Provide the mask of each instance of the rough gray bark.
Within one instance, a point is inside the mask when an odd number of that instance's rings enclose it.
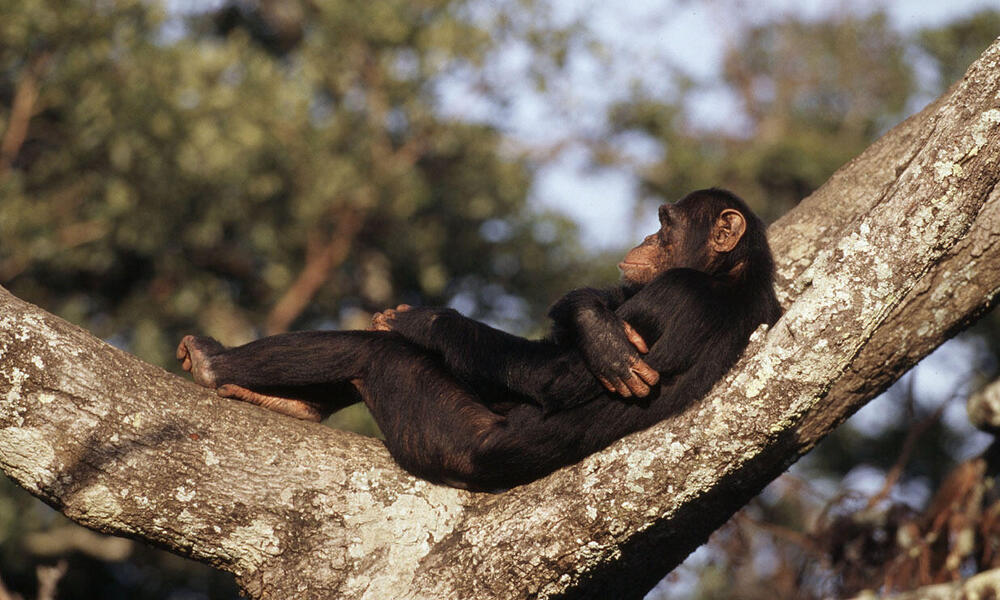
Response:
[[[282,417],[251,406],[225,400],[135,358],[0,290],[0,467],[15,481],[80,523],[104,532],[141,538],[234,573],[251,598],[452,598],[639,597],[743,504],[822,437],[938,345],[992,306],[1000,286],[1000,43],[995,43],[942,98],[886,135],[770,230],[780,272],[778,288],[788,312],[771,331],[757,333],[743,359],[708,396],[674,419],[631,436],[600,453],[540,481],[497,495],[472,494],[415,480],[397,468],[377,441]]]

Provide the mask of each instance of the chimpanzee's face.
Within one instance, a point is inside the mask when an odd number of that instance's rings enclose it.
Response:
[[[651,281],[660,274],[672,268],[687,266],[683,250],[685,246],[688,223],[683,211],[677,205],[663,204],[658,210],[660,226],[657,231],[645,237],[642,243],[630,250],[619,265],[625,283],[643,285]]]

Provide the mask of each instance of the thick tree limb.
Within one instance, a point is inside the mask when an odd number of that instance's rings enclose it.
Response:
[[[115,349],[83,331],[0,291],[0,467],[13,479],[78,522],[101,531],[144,539],[233,572],[254,598],[410,598],[639,597],[734,512],[817,441],[926,354],[994,304],[1000,285],[1000,47],[996,42],[948,94],[886,135],[771,229],[772,243],[780,264],[779,292],[788,312],[770,332],[759,332],[742,360],[710,395],[676,418],[633,436],[544,480],[497,495],[476,495],[425,483],[400,472],[378,442],[224,400]]]

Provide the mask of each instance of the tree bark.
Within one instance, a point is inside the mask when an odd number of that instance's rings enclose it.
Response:
[[[778,291],[788,311],[770,331],[758,331],[740,362],[708,395],[681,414],[540,481],[496,495],[474,494],[426,483],[400,471],[379,442],[231,402],[113,348],[71,325],[0,290],[0,466],[11,478],[76,521],[100,531],[142,539],[232,572],[252,598],[638,598],[774,477],[930,351],[993,306],[1000,285],[1000,41],[991,46],[950,91],[920,113],[895,128],[770,229],[779,269]]]

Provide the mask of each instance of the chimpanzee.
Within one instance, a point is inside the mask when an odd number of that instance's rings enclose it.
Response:
[[[549,313],[554,322],[552,333],[543,340],[529,340],[504,333],[446,308],[399,308],[376,314],[369,331],[314,331],[275,335],[229,350],[211,338],[188,336],[181,341],[176,355],[197,382],[222,396],[240,399],[300,418],[318,420],[347,405],[363,399],[384,434],[386,447],[402,467],[429,480],[475,490],[496,491],[531,481],[598,450],[629,433],[652,425],[702,397],[739,357],[757,325],[775,323],[781,311],[773,290],[773,263],[762,222],[735,194],[715,188],[697,191],[659,209],[660,228],[627,254],[622,264],[623,284],[613,289],[576,289],[556,302]]]

